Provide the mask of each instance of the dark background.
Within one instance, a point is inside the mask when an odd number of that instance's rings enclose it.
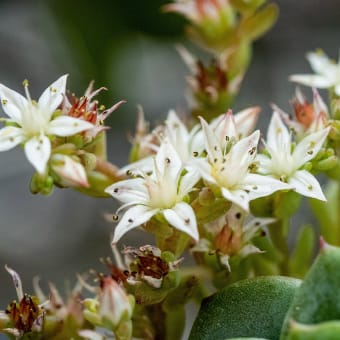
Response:
[[[29,79],[32,98],[37,98],[48,85],[64,73],[70,73],[68,87],[81,96],[90,80],[95,79],[97,86],[105,86],[110,89],[99,97],[106,106],[124,98],[129,102],[112,115],[108,149],[110,159],[118,165],[126,164],[129,145],[126,137],[128,131],[133,131],[137,104],[143,105],[147,118],[156,122],[164,119],[169,108],[185,108],[185,85],[184,76],[188,72],[174,49],[174,44],[180,41],[185,42],[183,35],[184,20],[172,14],[161,14],[159,8],[166,1],[152,0],[137,1],[111,0],[83,1],[57,0],[34,1],[30,0],[2,0],[0,4],[0,82],[23,93],[22,80]],[[63,291],[65,279],[75,282],[75,273],[81,273],[91,268],[103,269],[98,260],[101,256],[111,255],[109,239],[114,226],[103,219],[103,213],[115,211],[116,206],[113,199],[95,199],[83,196],[71,190],[55,190],[50,197],[32,196],[28,188],[33,169],[26,160],[22,150],[18,148],[0,155],[0,310],[4,308],[16,295],[8,274],[2,268],[6,263],[20,273],[26,291],[30,293],[32,276],[39,275],[45,282],[52,281]],[[235,111],[250,105],[259,105],[263,108],[261,122],[262,127],[268,122],[271,113],[269,103],[274,102],[287,110],[295,87],[286,80],[291,73],[311,72],[304,53],[320,47],[330,56],[337,59],[340,45],[340,0],[283,0],[278,2],[281,11],[278,23],[267,35],[255,44],[253,61],[245,78],[241,92],[234,106]],[[132,242],[134,236],[144,235],[137,231],[122,240],[126,243]]]

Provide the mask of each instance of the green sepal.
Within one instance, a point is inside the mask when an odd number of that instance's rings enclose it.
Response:
[[[267,1],[265,0],[254,0],[248,1],[250,0],[230,0],[231,5],[237,10],[241,12],[252,12],[254,11],[261,6]]]
[[[237,282],[222,290],[203,301],[197,318],[194,323],[189,340],[208,340],[225,339],[239,337],[256,337],[274,339],[278,339],[283,321],[294,294],[301,281],[293,278],[276,276],[269,277],[258,277]]]
[[[272,3],[259,10],[253,15],[242,20],[239,25],[238,30],[238,34],[244,39],[252,41],[257,39],[270,29],[276,21],[278,17],[278,12],[279,12],[277,4]]]

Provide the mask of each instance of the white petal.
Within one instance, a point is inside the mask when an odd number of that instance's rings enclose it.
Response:
[[[255,246],[251,244],[248,244],[244,246],[239,250],[238,255],[243,258],[249,255],[259,253],[264,253],[260,249]]]
[[[291,143],[291,139],[289,131],[283,123],[280,117],[279,113],[274,111],[268,128],[266,146],[268,146],[271,152],[271,153],[282,152],[290,154]]]
[[[300,74],[296,75],[290,76],[289,80],[298,83],[309,86],[321,88],[327,88],[333,85],[333,81],[330,80],[330,79],[320,75],[307,75]]]
[[[43,135],[39,137],[34,137],[29,140],[25,143],[25,152],[26,156],[29,161],[35,168],[38,172],[42,174],[45,172],[47,163],[50,157],[51,151],[51,144],[49,138]]]
[[[260,108],[258,107],[250,107],[239,112],[234,115],[234,119],[235,121],[238,133],[243,137],[248,136],[254,129],[256,125],[258,118],[260,110]]]
[[[337,96],[340,96],[340,84],[338,85],[336,85],[334,89],[335,92]]]
[[[131,171],[133,173],[135,171],[141,171],[145,173],[149,173],[152,172],[154,164],[153,156],[149,156],[149,157],[144,158],[137,161],[129,164],[119,169],[118,174],[119,175],[124,175],[129,171]]]
[[[299,133],[303,132],[305,128],[304,127],[302,124],[297,121],[291,118],[291,116],[287,113],[274,104],[273,103],[272,107],[275,112],[279,113],[280,116],[284,123],[292,129],[299,134]],[[297,98],[299,92],[298,87],[296,90],[296,96]]]
[[[51,116],[59,106],[63,99],[65,94],[66,88],[67,75],[63,75],[58,79],[54,82],[47,88],[45,90],[40,97],[38,101],[38,105],[41,112],[43,112],[49,119]]]
[[[336,72],[336,65],[332,63],[328,57],[323,53],[317,53],[311,52],[307,54],[307,58],[312,68],[315,73],[324,74],[328,74],[333,71],[333,74],[335,70]]]
[[[199,237],[197,226],[196,218],[194,212],[192,208],[189,204],[183,202],[179,202],[171,209],[166,209],[162,212],[165,218],[169,223],[171,225],[177,229],[191,236],[194,240],[198,241]]]
[[[54,155],[56,160],[60,164],[53,165],[53,169],[56,173],[62,180],[63,184],[70,186],[80,186],[88,188],[89,186],[85,169],[81,163],[75,161],[70,157],[63,155]]]
[[[123,235],[129,231],[143,224],[149,220],[160,210],[158,209],[149,210],[151,209],[148,206],[138,205],[133,207],[126,211],[124,215],[116,227],[114,232],[114,236],[112,244],[116,244]]]
[[[215,158],[220,158],[222,154],[222,150],[221,149],[220,144],[211,128],[204,119],[200,117],[200,119],[203,130],[205,141],[205,147],[206,147],[209,159],[210,162],[213,163]]]
[[[289,177],[288,183],[295,187],[295,191],[305,196],[315,198],[323,201],[327,201],[323,193],[319,183],[316,178],[307,171],[305,170],[301,170],[296,172],[295,173],[290,179]]]
[[[2,106],[5,113],[14,121],[19,124],[21,123],[22,119],[22,115],[29,110],[30,103],[27,100],[27,99],[15,91],[12,90],[0,83],[0,97]]]
[[[257,170],[258,173],[265,175],[270,174],[272,169],[272,159],[265,155],[260,154],[256,156],[256,163],[258,167]]]
[[[319,93],[316,89],[313,89],[313,106],[317,116],[319,114],[321,113],[326,114],[324,115],[328,116],[328,108]],[[339,94],[340,96],[340,93]]]
[[[249,210],[249,200],[250,200],[248,195],[245,191],[241,190],[229,190],[225,188],[221,188],[221,190],[223,197],[239,206],[244,210],[248,212]]]
[[[294,188],[294,187],[278,180],[268,176],[264,176],[256,174],[248,174],[245,178],[241,188],[249,191],[249,196],[251,200],[262,197],[268,196],[277,191],[282,190],[289,190]]]
[[[86,130],[88,130],[94,127],[92,124],[86,121],[79,119],[67,116],[60,116],[50,121],[47,133],[51,135],[62,136],[70,136]]]
[[[217,183],[214,177],[211,176],[212,168],[212,166],[208,163],[206,159],[199,158],[201,159],[194,159],[191,163],[190,161],[190,166],[192,166],[196,168],[199,172],[202,178],[209,183],[215,184]]]
[[[14,127],[12,126],[8,126],[1,129],[0,130],[0,151],[6,151],[11,149],[22,142],[25,138],[22,132],[21,128]]]
[[[135,178],[133,179],[129,179],[117,182],[106,188],[105,192],[111,195],[116,199],[124,203],[128,203],[132,201],[138,201],[142,204],[148,202],[149,198],[148,192],[146,186],[145,188],[145,183],[144,179],[140,178]]]
[[[166,130],[166,135],[169,136],[171,143],[174,144],[174,139],[180,137],[181,140],[187,140],[189,135],[186,127],[183,123],[179,118],[174,110],[170,110],[168,114],[167,118],[165,122]]]
[[[84,330],[80,330],[78,333],[80,336],[88,340],[103,340],[105,339],[103,335],[96,332],[92,330],[88,330],[82,329]]]
[[[16,291],[19,302],[21,301],[24,296],[23,291],[21,279],[18,273],[6,265],[5,264],[5,268],[10,275],[11,275]]]
[[[251,162],[255,159],[256,155],[257,147],[260,135],[259,129],[249,136],[242,139],[233,146],[228,154],[228,160],[225,168],[231,168],[231,171],[237,171],[241,174],[246,172]]]
[[[167,178],[174,181],[178,181],[177,180],[182,168],[182,163],[180,158],[178,154],[175,149],[167,138],[163,140],[163,141],[158,151],[155,159],[157,168],[156,173],[158,171]]]
[[[320,150],[326,139],[329,132],[330,128],[327,128],[320,131],[315,132],[308,135],[299,142],[294,151],[293,154],[294,161],[296,165],[296,169],[300,168],[303,165],[315,157]]]
[[[219,143],[222,148],[226,141],[227,136],[229,139],[234,138],[237,140],[239,139],[238,132],[237,134],[236,126],[233,114],[231,110],[229,110],[225,115],[224,113],[223,118],[222,120],[216,127],[214,131],[216,136],[217,136]]]
[[[193,188],[200,178],[200,176],[199,171],[191,169],[185,174],[185,175],[181,177],[180,182],[178,193],[178,196],[182,198],[184,196],[191,191],[192,187]]]

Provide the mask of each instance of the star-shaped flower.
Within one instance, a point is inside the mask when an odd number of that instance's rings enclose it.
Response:
[[[305,85],[320,88],[330,88],[334,87],[334,91],[336,95],[340,96],[340,61],[337,63],[330,59],[322,52],[311,52],[307,54],[307,58],[313,70],[317,74],[302,74],[292,75],[290,78],[291,81],[299,83]]]
[[[329,132],[329,127],[310,134],[305,137],[293,148],[291,135],[289,131],[283,123],[278,113],[274,112],[268,129],[267,140],[265,143],[266,150],[270,156],[264,155],[258,155],[257,159],[259,163],[259,172],[265,175],[269,175],[287,183],[294,187],[294,190],[302,195],[322,200],[326,200],[319,184],[315,177],[309,172],[303,169],[304,165],[315,157],[321,148],[325,141]]]
[[[113,243],[115,243],[127,232],[147,222],[156,214],[162,214],[166,221],[175,228],[188,234],[196,240],[198,240],[198,233],[196,220],[194,212],[192,208],[188,203],[184,202],[185,197],[192,189],[199,179],[199,175],[197,171],[188,169],[183,175],[183,165],[180,158],[167,138],[162,143],[154,159],[153,170],[151,175],[141,173],[139,178],[130,179],[118,182],[108,187],[105,191],[124,204],[119,210],[128,208],[115,229]]]
[[[197,164],[200,170],[202,178],[211,186],[220,188],[222,196],[228,200],[238,205],[246,211],[249,211],[249,201],[261,197],[269,195],[278,190],[290,189],[290,186],[275,179],[257,174],[251,173],[250,169],[255,160],[258,141],[261,133],[258,130],[247,137],[237,141],[238,134],[232,117],[227,117],[225,122],[224,135],[220,134],[218,136],[202,118],[201,121],[205,137],[207,155],[207,159],[198,159]]]
[[[64,75],[49,86],[42,94],[37,102],[31,99],[28,89],[28,82],[24,82],[26,98],[0,83],[0,96],[3,109],[9,118],[4,119],[7,123],[5,127],[0,130],[0,151],[6,151],[13,148],[23,142],[26,156],[29,161],[35,168],[41,174],[45,173],[47,164],[51,153],[51,142],[48,136],[60,136],[64,137],[73,135],[86,130],[93,128],[92,124],[83,120],[67,116],[54,114],[64,99],[67,75]]]

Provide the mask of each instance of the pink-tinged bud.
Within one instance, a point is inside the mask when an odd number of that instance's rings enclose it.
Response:
[[[74,160],[70,157],[65,155],[60,154],[52,155],[52,160],[51,162],[53,171],[59,176],[61,180],[60,184],[64,186],[77,187],[83,187],[88,188],[89,186],[85,169],[81,163]]]
[[[133,309],[133,304],[130,298],[120,285],[110,276],[106,276],[101,278],[100,286],[98,314],[99,314],[102,320],[104,325],[108,328],[115,329],[119,325],[121,321],[126,321],[130,319],[132,315]]]
[[[207,20],[218,21],[223,15],[225,11],[230,9],[230,5],[228,0],[193,0],[184,2],[180,1],[177,1],[174,3],[164,6],[164,10],[171,12],[176,12],[183,15],[196,24],[200,24],[202,21]]]

